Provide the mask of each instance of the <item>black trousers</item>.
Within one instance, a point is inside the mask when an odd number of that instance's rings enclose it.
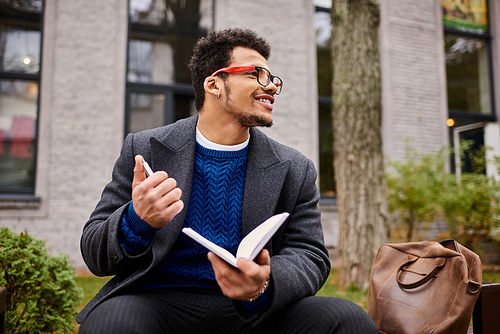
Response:
[[[307,297],[262,322],[256,326],[252,327],[258,316],[243,309],[235,308],[234,303],[228,298],[218,293],[202,293],[173,291],[165,289],[144,290],[113,297],[103,302],[93,310],[80,327],[79,334],[94,333],[118,334],[135,333],[153,334],[158,333],[177,333],[181,334],[196,333],[274,333],[303,333],[312,334],[317,333],[362,334],[379,333],[372,320],[364,310],[352,302],[343,299],[327,297]]]

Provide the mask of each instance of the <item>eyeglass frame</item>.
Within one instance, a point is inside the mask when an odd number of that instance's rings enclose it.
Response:
[[[272,74],[267,68],[259,66],[235,66],[229,67],[222,68],[214,72],[210,77],[214,77],[220,73],[235,73],[256,70],[258,74],[261,69],[269,73],[268,77],[268,81],[265,85],[261,83],[259,79],[259,75],[257,75],[257,81],[261,86],[266,87],[272,82],[277,88],[276,95],[278,95],[281,93],[283,85],[283,80],[278,76]],[[274,83],[274,78],[278,78],[280,83]]]

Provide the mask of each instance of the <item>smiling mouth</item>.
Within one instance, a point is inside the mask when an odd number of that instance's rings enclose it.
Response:
[[[271,100],[263,98],[260,98],[256,100],[262,102],[266,103],[271,104],[272,104]]]

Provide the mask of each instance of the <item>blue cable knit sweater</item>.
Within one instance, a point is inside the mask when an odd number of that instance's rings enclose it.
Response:
[[[184,226],[192,228],[203,236],[234,254],[241,240],[241,221],[248,146],[238,151],[223,151],[206,148],[197,143],[190,200]],[[208,250],[181,232],[168,256],[162,263],[140,280],[134,287],[141,289],[180,286],[188,286],[218,289],[213,270],[207,258]],[[138,254],[148,246],[152,239],[156,230],[137,216],[131,203],[122,220],[120,241],[130,255]],[[243,306],[253,312],[263,311],[270,306],[270,295],[269,290],[254,302],[242,302]]]

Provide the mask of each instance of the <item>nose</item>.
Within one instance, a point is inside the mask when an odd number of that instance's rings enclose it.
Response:
[[[268,85],[264,87],[264,90],[268,93],[272,95],[275,95],[278,89],[278,88],[275,83],[274,84],[271,80]]]

